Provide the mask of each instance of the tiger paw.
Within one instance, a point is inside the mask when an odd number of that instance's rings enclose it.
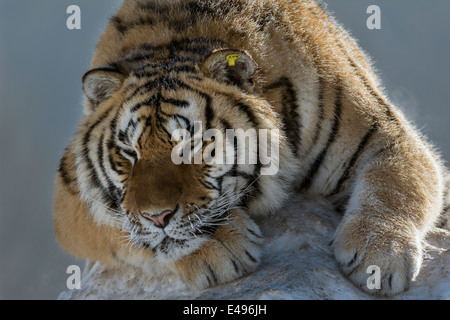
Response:
[[[375,295],[392,296],[408,289],[411,282],[419,272],[422,260],[422,254],[420,242],[410,233],[384,225],[376,225],[362,218],[355,218],[344,222],[337,229],[333,243],[335,257],[343,273],[358,287],[364,291]]]
[[[197,250],[191,254],[182,258],[173,264],[172,268],[181,278],[186,284],[199,289],[203,289],[235,280],[250,273],[256,269],[260,262],[262,237],[258,226],[246,215],[238,211],[233,211],[230,216],[230,223],[219,227],[211,237],[211,239],[207,241]]]

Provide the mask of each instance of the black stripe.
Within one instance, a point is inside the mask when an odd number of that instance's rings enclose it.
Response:
[[[198,18],[202,16],[213,17],[217,15],[217,11],[208,6],[204,3],[200,3],[199,1],[191,1],[186,4],[186,10],[191,14],[191,18],[194,18],[192,17]]]
[[[138,123],[134,119],[130,119],[129,123],[127,125],[125,130],[120,130],[117,136],[118,140],[125,144],[129,146],[131,143],[129,136],[133,134],[137,127]]]
[[[186,38],[178,40],[175,40],[170,43],[165,45],[153,46],[149,44],[145,44],[140,46],[136,48],[136,51],[147,51],[144,53],[140,53],[132,55],[126,57],[121,61],[128,62],[139,62],[143,60],[148,60],[156,53],[162,53],[167,50],[170,54],[170,57],[176,57],[174,53],[181,53],[186,52],[197,55],[200,58],[212,52],[211,47],[219,47],[224,45],[224,43],[217,39],[210,39],[202,37],[194,37],[192,38]]]
[[[143,107],[145,106],[154,107],[156,102],[157,98],[153,96],[145,101],[138,103],[131,108],[130,113],[134,113],[138,111]]]
[[[138,122],[134,119],[130,119],[129,123],[127,125],[125,130],[125,134],[127,138],[126,141],[127,139],[130,143],[131,142],[129,139],[130,134],[132,136],[134,133],[138,125]],[[120,135],[120,132],[119,133]]]
[[[168,67],[166,65],[165,69],[163,65],[163,67],[166,72],[171,73],[171,72],[186,73],[196,74],[198,73],[196,69],[191,65],[180,65],[176,66]]]
[[[127,133],[121,130],[118,135],[118,140],[127,145],[130,144],[130,141],[128,136]]]
[[[214,271],[210,264],[208,262],[207,264],[209,272],[212,277],[213,284],[217,284],[218,283],[217,276]],[[209,282],[209,278],[208,276],[208,280]]]
[[[109,115],[109,111],[103,114],[94,124],[90,126],[88,130],[85,134],[83,138],[83,145],[84,147],[82,153],[82,157],[85,161],[90,172],[90,183],[95,187],[100,190],[102,194],[102,198],[107,202],[107,205],[114,209],[117,208],[117,200],[113,196],[106,192],[98,176],[94,165],[92,160],[89,156],[89,148],[88,148],[92,132],[100,123],[104,121],[107,116]]]
[[[174,65],[179,61],[172,61],[168,62],[165,60],[159,62],[161,63],[155,63],[153,59],[152,62],[140,67],[141,71],[135,71],[134,73],[138,78],[153,77],[163,72],[167,74],[176,72],[177,73],[185,73],[194,74],[194,75],[198,73],[194,66],[190,65]],[[159,72],[150,71],[156,68]],[[150,70],[146,69],[151,68]],[[150,59],[150,57],[147,58]]]
[[[388,283],[390,289],[392,290],[392,284],[393,274],[389,274]],[[376,273],[375,272],[375,270],[373,270],[372,274]],[[407,284],[409,281],[409,279],[407,279],[406,282]]]
[[[211,39],[203,37],[194,37],[192,38],[186,38],[179,40],[175,40],[170,43],[169,48],[174,51],[187,52],[198,54],[200,56],[211,53],[211,46],[223,46],[224,44],[223,42],[217,39]]]
[[[169,132],[165,126],[164,125],[169,119],[173,118],[173,115],[169,115],[164,112],[159,108],[156,110],[155,117],[156,119],[155,124],[157,129],[161,132],[165,133],[165,137],[162,136],[164,135],[158,134],[155,136],[161,140],[159,141],[162,141],[167,144],[172,144],[172,132]]]
[[[67,156],[65,154],[61,159],[59,164],[58,171],[63,181],[66,185],[70,185],[76,182],[76,177],[72,177],[67,170],[66,167]],[[67,148],[66,151],[67,153]]]
[[[299,151],[299,147],[301,142],[300,125],[300,120],[299,107],[297,103],[297,94],[292,83],[288,77],[282,77],[277,81],[265,88],[267,89],[265,90],[282,89],[282,98],[281,102],[282,108],[281,112],[282,120],[284,125],[283,128],[287,138],[288,142],[292,149],[295,156],[297,156]]]
[[[257,259],[254,257],[246,250],[245,253],[250,260],[255,263],[257,262]]]
[[[191,129],[193,130],[193,128],[191,128],[191,124],[189,119],[181,115],[177,114],[175,115],[171,115],[170,117],[176,120],[180,126],[180,127],[184,128],[192,134]]]
[[[167,90],[186,89],[186,90],[195,92],[203,96],[207,96],[206,94],[192,88],[180,80],[175,78],[170,78],[166,76],[161,76],[161,77],[150,80],[136,88],[131,95],[124,100],[124,102],[128,102],[133,99],[136,95],[150,92],[159,89],[163,88]],[[153,105],[157,102],[164,102],[164,99],[168,102],[174,102],[174,104],[180,101],[175,100],[167,99],[163,98],[160,93],[159,93],[149,98],[145,101],[136,105],[131,111],[134,112],[144,105]],[[187,106],[184,102],[181,107]]]
[[[128,31],[128,27],[125,24],[122,19],[116,16],[115,16],[111,18],[110,21],[115,28],[122,34],[124,34]]]
[[[262,11],[255,17],[255,21],[258,26],[258,30],[259,32],[263,32],[267,29],[269,25],[279,24],[278,20],[274,12],[272,12],[272,8],[266,8],[266,10]]]
[[[190,106],[189,102],[184,100],[180,100],[169,98],[165,98],[163,96],[161,101],[164,103],[167,103],[176,106],[176,107],[185,108]]]
[[[206,122],[205,130],[207,130],[211,128],[211,123],[214,117],[214,112],[211,106],[211,100],[212,100],[210,96],[206,94],[202,93],[201,94],[206,100],[205,112]]]
[[[137,26],[149,26],[154,25],[154,21],[152,18],[148,17],[141,17],[137,20],[130,22],[126,22],[118,16],[115,16],[110,20],[114,27],[123,35],[124,35],[129,32],[129,30]]]
[[[83,138],[83,146],[84,146],[82,154],[83,159],[87,162],[88,169],[91,171],[90,178],[91,176],[91,183],[96,187],[99,189],[103,190],[102,185],[98,177],[94,168],[94,165],[92,161],[89,156],[89,151],[88,147],[90,139],[90,136],[93,130],[106,118],[107,114],[106,112],[100,119],[91,126],[85,134]]]
[[[319,103],[318,108],[318,119],[313,139],[311,145],[311,149],[317,142],[322,128],[323,122],[325,116],[324,109],[324,90],[323,81],[321,77],[320,76],[318,80],[319,84],[319,92],[318,99]]]
[[[112,170],[116,172],[119,176],[125,175],[125,172],[119,169],[113,159],[113,157],[111,153],[108,156],[109,163]]]
[[[254,167],[252,176],[247,173],[242,172],[238,170],[237,157],[237,145],[236,136],[234,136],[234,164],[231,170],[219,177],[220,181],[220,188],[222,191],[222,181],[225,176],[240,176],[246,179],[251,179],[251,182],[249,184],[255,180],[260,172],[262,166],[260,157],[258,155],[257,162]],[[253,189],[246,196],[242,197],[242,205],[246,207],[248,206],[250,200],[256,197],[257,194],[261,194],[261,188],[259,180],[253,184]],[[257,126],[257,121],[255,115],[251,112],[250,107],[244,104],[236,105],[240,107],[240,111],[244,112],[247,116],[250,121],[254,124],[255,130]],[[220,117],[219,121],[223,128],[224,134],[227,129],[233,129],[233,125],[226,120]]]
[[[205,117],[206,123],[205,130],[207,130],[211,128],[211,123],[215,116],[212,107],[212,98],[207,94],[197,89],[195,89],[186,84],[180,80],[176,79],[177,84],[180,88],[185,89],[189,91],[191,91],[201,96],[206,101],[205,110]]]
[[[159,86],[161,82],[161,78],[156,78],[145,82],[145,83],[135,88],[135,90],[123,101],[127,102],[131,101],[135,96],[143,94],[147,94],[147,93],[152,91],[159,87]],[[153,97],[151,98],[146,98],[148,99],[144,102],[139,104],[147,104],[151,105],[151,104]]]
[[[258,126],[259,121],[258,120],[249,106],[241,102],[240,102],[236,104],[235,103],[235,107],[239,108],[240,111],[245,114],[248,120],[252,123],[254,128],[256,129]]]
[[[299,123],[300,119],[299,108],[297,104],[297,94],[294,88],[292,83],[286,78],[286,82],[285,93],[283,99],[283,117],[284,123],[286,127],[286,134],[288,141],[292,148],[295,156],[297,156],[299,147],[301,143],[300,125]]]
[[[148,66],[146,65],[140,69],[143,69],[141,70],[134,70],[133,73],[134,76],[140,79],[141,78],[151,78],[159,75],[159,73],[155,71],[148,71],[144,69]]]
[[[178,84],[180,81],[180,80],[173,78],[170,77],[166,75],[162,75],[161,80],[160,78],[161,84],[160,82],[161,87],[167,90],[173,90],[178,89]]]
[[[170,26],[174,31],[178,33],[182,33],[193,26],[196,21],[191,17],[187,19],[183,17],[182,19],[174,20],[170,25]]]
[[[107,183],[107,186],[104,186],[109,196],[110,197],[106,200],[110,203],[107,205],[111,208],[117,208],[120,206],[119,199],[119,194],[120,192],[116,186],[115,186],[107,173],[104,162],[104,144],[105,134],[103,131],[98,143],[97,150],[97,158],[100,169]]]
[[[235,273],[239,274],[239,268],[235,260],[231,260],[232,263],[234,268]]]
[[[311,185],[323,161],[330,146],[335,140],[340,124],[340,119],[342,108],[342,89],[340,86],[337,90],[337,94],[335,102],[334,118],[334,122],[329,135],[328,140],[324,148],[319,154],[310,168],[304,179],[300,185],[300,190],[308,189]]]
[[[137,141],[137,144],[139,148],[139,150],[143,150],[142,139],[143,139],[149,136],[152,132],[152,116],[148,116],[146,117],[142,117],[141,122],[146,122],[144,123],[142,132]],[[149,133],[147,134],[146,132],[148,129]]]
[[[350,259],[352,260],[348,262],[346,266],[348,268],[355,262],[358,256],[358,254],[356,251],[352,259]]]
[[[235,162],[233,165],[232,169],[218,177],[211,177],[209,174],[208,176],[219,181],[221,185],[223,178],[228,177],[239,177],[237,176],[244,178],[249,183],[242,189],[244,189],[250,185],[257,177],[256,171],[255,169],[253,174],[249,174],[238,170],[239,165]]]
[[[380,96],[376,90],[369,85],[369,82],[365,75],[361,71],[348,53],[343,43],[338,41],[337,40],[336,44],[340,47],[347,59],[350,65],[353,69],[355,73],[360,79],[364,85],[367,91],[376,99],[379,104],[385,108],[385,113],[391,123],[395,124],[396,126],[400,128],[400,123],[393,113],[389,104]],[[340,37],[342,36],[341,32],[337,30],[333,30],[329,27],[326,28],[332,37]],[[316,18],[321,19],[315,10],[316,8],[310,7],[309,10]],[[319,3],[318,7],[323,11],[321,13],[327,14],[326,13]],[[350,39],[347,41],[351,41]]]
[[[66,169],[65,168],[65,164],[64,164],[66,157],[64,156],[60,161],[58,171],[61,177],[62,177],[65,184],[70,184],[74,181],[68,177],[68,173]]]
[[[106,173],[106,169],[105,169],[103,157],[104,153],[103,150],[105,134],[104,131],[101,134],[99,141],[98,139],[97,150],[97,158],[98,164],[103,175],[108,184],[109,185],[104,186],[104,188],[108,188],[110,183],[109,179]]]
[[[221,188],[215,186],[211,183],[207,181],[203,181],[203,180],[199,178],[200,179],[197,179],[205,188],[210,189],[219,190],[219,192]]]
[[[170,12],[170,6],[162,6],[151,2],[145,1],[146,2],[141,2],[137,4],[139,7],[139,9],[143,11],[148,13],[161,15],[165,16],[169,14]]]
[[[335,188],[329,195],[330,196],[337,194],[340,190],[345,181],[350,177],[350,172],[367,144],[369,140],[372,136],[379,128],[379,127],[378,123],[374,123],[368,131],[364,136],[358,146],[357,149],[352,156],[348,164],[338,182]]]
[[[354,61],[349,56],[347,59],[350,65],[354,70],[356,74],[360,79],[364,85],[366,89],[377,101],[380,105],[380,106],[384,107],[386,116],[388,117],[389,121],[395,125],[400,128],[401,126],[399,121],[395,116],[392,111],[390,106],[379,94],[375,89],[371,87],[368,80],[362,73],[358,68]]]
[[[127,56],[126,57],[121,59],[121,63],[122,62],[129,64],[134,64],[139,65],[139,69],[144,69],[148,67],[157,67],[157,65],[154,61],[154,55],[156,55],[152,52],[143,52],[145,53],[141,53]],[[146,63],[142,65],[143,61],[147,61]],[[148,75],[151,76],[153,75]]]
[[[254,236],[258,238],[264,238],[256,233],[256,232],[249,228],[247,228],[247,231],[253,235]]]
[[[138,159],[137,153],[134,151],[126,149],[121,148],[117,146],[116,148],[119,150],[132,158],[133,158],[134,162],[136,163]]]
[[[117,132],[116,133],[117,127],[117,122],[119,118],[120,111],[121,111],[123,107],[123,102],[117,109],[116,113],[113,118],[110,124],[110,129],[112,137],[113,136],[115,136]]]
[[[252,180],[256,179],[256,173],[250,174],[244,172],[238,171],[240,170],[235,170],[232,175],[232,176],[236,177],[239,176],[247,180],[253,181]]]
[[[379,149],[376,153],[373,154],[372,158],[376,158],[381,155],[387,152],[393,152],[394,146],[395,148],[396,143],[395,141],[391,141],[391,142],[386,143],[386,145],[385,145]]]
[[[223,127],[224,132],[226,132],[226,129],[233,129],[233,126],[226,120],[222,118],[219,120]]]
[[[351,195],[345,194],[341,196],[340,195],[339,199],[333,201],[333,206],[336,212],[340,214],[343,214],[345,211]]]

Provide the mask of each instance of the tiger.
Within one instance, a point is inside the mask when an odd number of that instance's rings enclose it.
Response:
[[[60,245],[75,256],[119,268],[131,267],[153,276],[175,275],[189,287],[202,290],[233,281],[254,272],[261,264],[264,239],[255,219],[277,219],[277,212],[298,193],[327,199],[342,217],[330,244],[338,269],[358,288],[373,295],[390,296],[406,291],[419,273],[423,258],[423,243],[428,231],[437,226],[448,226],[449,181],[446,167],[437,150],[388,98],[370,58],[320,2],[305,0],[125,0],[99,38],[89,69],[83,77],[83,117],[60,162],[55,184],[54,207],[54,230]],[[272,158],[278,169],[275,174],[261,174],[267,166],[258,155],[255,163],[233,163],[207,162],[174,164],[174,150],[180,142],[172,135],[177,129],[193,134],[196,121],[206,130],[213,129],[224,134],[228,130],[266,130],[278,147]],[[369,290],[367,268],[374,265],[379,267],[381,288]],[[199,150],[219,148],[219,140],[209,139]],[[261,139],[244,145],[245,151],[252,152],[251,147],[263,147]]]

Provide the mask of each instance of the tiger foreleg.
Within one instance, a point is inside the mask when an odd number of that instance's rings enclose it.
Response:
[[[199,289],[203,289],[216,285],[232,281],[250,273],[257,267],[260,261],[260,257],[262,238],[260,231],[256,223],[251,220],[248,215],[238,210],[234,210],[230,212],[230,218],[226,224],[220,225],[207,241],[195,252],[182,258],[176,262],[172,264],[172,268],[181,278],[185,283]]]
[[[423,161],[421,165],[408,166],[405,162],[408,158],[399,156],[394,161],[392,158],[373,162],[364,168],[357,179],[343,219],[336,231],[333,246],[336,258],[344,274],[348,276],[358,287],[373,294],[386,295],[390,296],[408,289],[410,283],[419,273],[422,261],[422,242],[427,232],[437,219],[442,204],[440,198],[442,185],[436,167],[432,166],[432,161]],[[378,270],[379,287],[367,284],[373,270]]]

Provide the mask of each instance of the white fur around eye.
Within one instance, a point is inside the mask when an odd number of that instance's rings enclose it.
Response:
[[[168,132],[172,132],[175,130],[180,129],[184,129],[188,130],[190,126],[190,122],[187,121],[189,120],[180,117],[174,116],[172,117],[171,117],[167,124],[166,128]]]
[[[136,159],[126,152],[124,151],[126,150],[121,149],[119,152],[120,155],[124,158],[128,160],[134,165],[135,165]],[[126,149],[135,154],[136,154],[137,158],[138,160],[139,158],[139,153],[135,152],[137,151]]]

